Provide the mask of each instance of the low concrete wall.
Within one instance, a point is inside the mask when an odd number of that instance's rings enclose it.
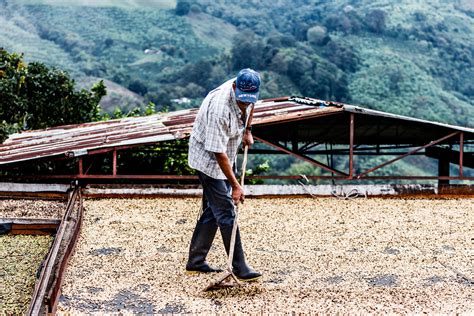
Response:
[[[353,185],[297,185],[248,185],[245,187],[246,195],[250,197],[277,196],[334,196],[343,198],[354,197],[397,196],[428,195],[455,195],[470,196],[474,197],[474,185],[452,185],[439,187],[435,184],[419,184]],[[151,185],[100,185],[88,185],[83,191],[84,196],[89,197],[143,197],[166,196],[202,196],[202,189],[195,185],[179,186]],[[60,184],[34,184],[12,183],[0,183],[0,196],[8,196],[10,191],[12,196],[26,194],[43,193],[48,194],[48,192],[65,193],[69,189],[70,185]]]
[[[26,183],[18,183],[0,182],[0,192],[60,192],[65,193],[70,187],[70,185],[62,184],[48,184]]]
[[[409,184],[411,185],[310,185],[306,186],[298,185],[247,185],[245,188],[246,196],[251,197],[278,196],[334,196],[343,198],[352,197],[398,196],[428,195],[428,196],[444,194],[451,195],[472,195],[474,198],[474,186],[449,186],[449,188],[444,188],[440,191],[437,185]],[[202,196],[202,189],[198,187],[172,187],[168,188],[148,186],[130,187],[118,187],[96,186],[90,185],[84,191],[84,195],[90,197],[99,197],[103,196],[116,197],[141,196],[147,197],[158,196]]]

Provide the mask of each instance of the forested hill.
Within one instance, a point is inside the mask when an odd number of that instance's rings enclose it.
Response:
[[[263,98],[287,95],[300,95],[344,102],[415,117],[474,127],[474,3],[470,0],[433,1],[383,0],[322,1],[312,0],[246,0],[240,1],[182,0],[178,1],[124,0],[71,1],[61,0],[0,0],[0,46],[11,52],[24,53],[26,61],[38,61],[66,70],[79,82],[89,83],[103,77],[135,93],[122,93],[123,89],[109,88],[109,92],[118,96],[104,105],[110,112],[116,106],[127,107],[136,102],[153,102],[159,107],[176,108],[196,106],[209,89],[231,77],[242,67],[252,67],[263,73]],[[183,96],[192,100],[188,104],[174,100]]]

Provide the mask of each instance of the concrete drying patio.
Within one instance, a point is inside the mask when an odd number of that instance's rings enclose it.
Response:
[[[247,199],[241,210],[240,222],[244,246],[250,264],[265,275],[261,283],[206,293],[201,291],[216,275],[186,276],[184,272],[189,243],[200,204],[200,198],[164,198],[160,199],[117,199],[85,200],[85,221],[76,251],[67,270],[58,309],[60,313],[120,312],[125,313],[217,313],[322,312],[364,313],[369,312],[423,313],[473,313],[473,250],[472,229],[474,225],[474,199],[370,199],[340,200],[335,198],[275,199]],[[225,256],[219,234],[208,257],[210,263],[224,268]]]

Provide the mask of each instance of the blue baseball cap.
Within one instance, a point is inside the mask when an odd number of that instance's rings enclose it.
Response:
[[[238,74],[235,82],[236,84],[235,95],[237,100],[248,103],[255,103],[258,101],[260,82],[260,77],[259,73],[249,68],[241,70]]]

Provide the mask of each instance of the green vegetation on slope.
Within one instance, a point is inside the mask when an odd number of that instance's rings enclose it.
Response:
[[[100,78],[107,79],[105,83],[114,96],[103,101],[102,105],[111,115],[119,106],[125,114],[138,104],[156,103],[158,110],[197,106],[208,91],[235,74],[241,67],[253,67],[261,72],[264,84],[261,96],[265,98],[286,95],[301,95],[350,103],[398,114],[474,127],[474,93],[474,7],[469,0],[432,1],[358,0],[342,1],[302,0],[222,1],[200,0],[157,1],[137,0],[106,1],[77,1],[71,6],[60,0],[0,0],[0,44],[11,52],[24,52],[26,61],[36,60],[66,70],[86,86]],[[182,103],[176,100],[186,96],[191,101]],[[272,165],[288,166],[294,162],[281,162]],[[295,170],[305,166],[294,165]]]
[[[153,1],[138,0],[106,1],[76,1],[74,6],[65,6],[62,0],[23,1],[0,0],[0,9],[6,13],[1,15],[0,43],[10,51],[25,52],[26,60],[38,60],[68,71],[76,78],[90,76],[108,79],[144,97],[144,103],[151,101],[170,110],[197,105],[209,89],[234,75],[242,67],[253,67],[261,71],[264,81],[262,97],[296,94],[357,104],[385,111],[456,124],[472,126],[474,85],[473,9],[469,1],[452,0],[423,2],[382,0],[321,1],[315,0],[214,1],[206,0]],[[183,97],[191,98],[190,104],[179,104],[171,101]],[[118,107],[131,107],[125,99]]]
[[[76,1],[64,0],[20,0],[16,3],[27,4],[35,4],[69,6],[81,6],[104,7],[110,7],[133,8],[139,8],[162,9],[171,9],[175,8],[176,4],[176,0],[80,0]]]

